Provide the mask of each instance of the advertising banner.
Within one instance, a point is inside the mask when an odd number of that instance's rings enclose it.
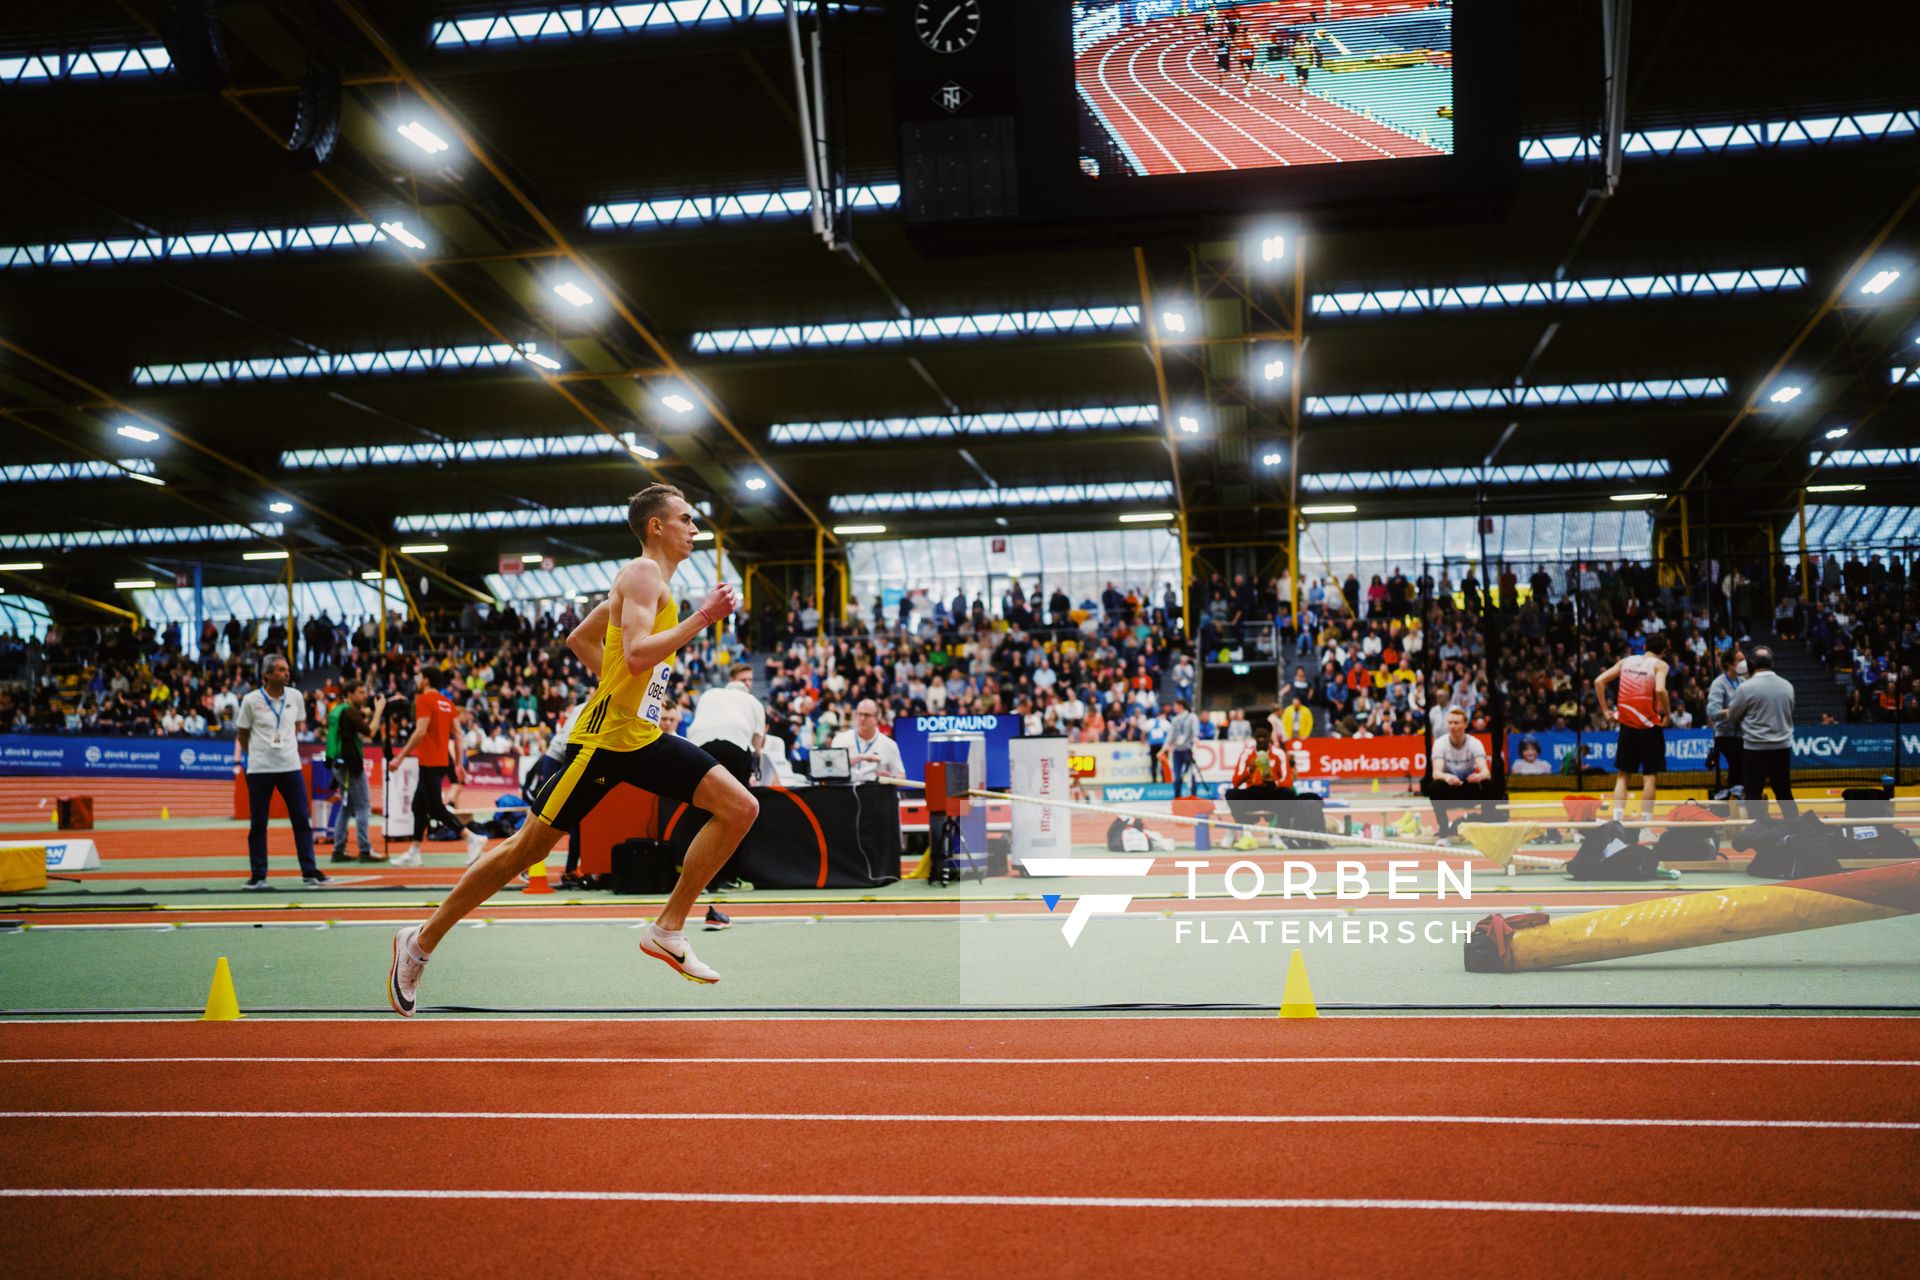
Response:
[[[1008,744],[1022,733],[1021,717],[1005,713],[1001,715],[940,715],[895,717],[892,735],[900,751],[907,777],[922,780],[927,756],[926,746],[928,735],[943,732],[979,733],[985,742],[985,788],[1006,791],[1010,782]]]
[[[0,775],[50,775],[111,778],[195,778],[224,780],[232,777],[234,745],[231,740],[211,738],[149,738],[48,735],[0,735]]]
[[[1064,738],[1018,738],[1009,744],[1011,787],[1013,794],[1055,801],[1067,799],[1072,782],[1068,767],[1068,743]],[[1013,856],[1018,857],[1063,857],[1072,856],[1071,811],[1055,804],[1044,805],[1019,803],[1011,804],[1011,835]]]
[[[1856,724],[1826,726],[1796,731],[1793,740],[1793,768],[1866,769],[1892,768],[1895,760],[1896,726]],[[1515,775],[1573,773],[1576,745],[1584,751],[1584,766],[1591,770],[1612,770],[1618,736],[1613,731],[1601,730],[1577,736],[1569,730],[1508,734],[1509,772]],[[1711,771],[1712,732],[1708,729],[1668,729],[1665,734],[1669,771]],[[1920,728],[1901,731],[1900,751],[1903,762],[1920,762]],[[1538,761],[1546,768],[1530,767],[1521,758],[1527,741],[1539,745]]]

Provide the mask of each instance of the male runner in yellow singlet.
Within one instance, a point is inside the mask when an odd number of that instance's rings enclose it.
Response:
[[[569,735],[564,764],[529,796],[532,815],[518,832],[477,859],[427,922],[398,932],[389,982],[390,1004],[402,1016],[413,1016],[419,980],[430,957],[451,926],[545,856],[611,788],[624,781],[667,800],[683,801],[712,815],[689,846],[681,877],[668,901],[640,942],[640,949],[695,982],[716,983],[720,975],[695,957],[681,933],[687,912],[754,823],[759,803],[727,770],[687,740],[660,730],[661,710],[674,652],[737,608],[738,596],[731,584],[716,585],[694,616],[682,621],[669,584],[676,569],[691,553],[696,529],[692,509],[677,487],[654,483],[630,499],[628,521],[644,552],[619,570],[606,601],[596,606],[567,639],[568,646],[599,678],[599,686]]]

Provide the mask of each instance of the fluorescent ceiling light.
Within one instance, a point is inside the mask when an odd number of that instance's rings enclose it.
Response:
[[[590,306],[595,299],[579,285],[571,281],[564,281],[552,287],[553,292],[576,307]]]
[[[398,127],[396,131],[429,155],[448,150],[450,144],[417,121],[411,121]]]
[[[1186,318],[1183,313],[1176,310],[1167,310],[1163,316],[1163,322],[1168,331],[1172,333],[1184,333],[1187,327]]]
[[[762,477],[755,476],[745,479],[745,486],[748,490],[757,492],[763,490],[767,487],[767,481]]]
[[[692,540],[695,542],[704,542],[713,540],[715,534],[710,530],[701,530],[695,534]]]
[[[1609,500],[1623,503],[1648,501],[1664,499],[1667,495],[1659,492],[1632,492],[1609,495]]]
[[[1321,505],[1310,505],[1301,507],[1300,512],[1304,515],[1322,515],[1349,514],[1357,512],[1357,506],[1350,504],[1325,504]]]
[[[550,370],[559,370],[562,366],[558,361],[537,351],[533,345],[529,343],[521,352],[525,359],[542,368]]]
[[[289,553],[284,550],[276,550],[274,551],[262,551],[244,552],[242,558],[246,561],[266,561],[288,559]]]
[[[1159,511],[1155,512],[1131,513],[1122,514],[1118,518],[1120,523],[1126,524],[1168,522],[1175,519],[1175,513],[1170,511]]]
[[[660,455],[657,451],[647,446],[630,443],[627,447],[631,453],[643,459],[651,461],[659,459]]]
[[[1183,415],[1178,418],[1178,426],[1181,431],[1188,434],[1196,434],[1199,430],[1199,423],[1196,417],[1188,415]]]
[[[1849,428],[1843,427],[1839,427],[1825,431],[1824,438],[1830,440],[1838,440],[1846,437],[1849,433]]]
[[[1824,493],[1857,492],[1863,491],[1867,487],[1862,483],[1835,483],[1831,484],[1808,485],[1806,491],[1810,493]]]
[[[449,550],[448,544],[440,543],[402,545],[400,549],[401,553],[412,555],[420,555],[444,553]]]
[[[1278,452],[1268,452],[1262,456],[1262,463],[1267,466],[1277,466],[1281,464],[1283,460],[1283,455]]]
[[[136,480],[158,487],[165,487],[165,481],[158,476],[138,471],[127,470],[123,472],[127,477]]]
[[[1285,375],[1285,362],[1280,359],[1274,359],[1266,362],[1263,368],[1264,377],[1269,382],[1278,380]]]
[[[668,408],[679,414],[687,414],[692,412],[695,407],[693,401],[678,392],[674,392],[661,396],[661,403]]]
[[[36,571],[44,568],[44,562],[9,562],[0,564],[0,570],[7,571]]]
[[[381,230],[393,239],[414,250],[424,250],[428,247],[425,242],[406,228],[403,223],[395,221],[378,224]]]
[[[523,553],[519,557],[523,564],[542,564],[546,558],[543,553]]]
[[[1261,242],[1261,257],[1263,262],[1271,262],[1279,260],[1284,256],[1285,248],[1284,236],[1278,235],[1272,235],[1264,238]]]
[[[114,581],[114,587],[121,590],[140,589],[151,589],[157,585],[154,579],[124,579]]]
[[[382,573],[378,570],[368,570],[362,572],[359,576],[362,581],[380,581],[383,577]]]
[[[1795,386],[1784,386],[1773,392],[1768,398],[1770,402],[1778,404],[1786,404],[1798,398],[1802,393],[1802,388]]]
[[[1877,273],[1866,283],[1860,287],[1860,293],[1872,295],[1882,293],[1901,276],[1901,271],[1888,269]]]
[[[853,535],[880,534],[886,532],[887,525],[882,524],[852,524],[834,526],[832,532],[836,535]]]
[[[283,501],[275,501],[269,504],[269,510],[276,514],[286,514],[291,513],[294,509],[293,504]]]
[[[156,441],[160,438],[158,433],[145,428],[129,424],[123,424],[117,428],[117,435],[144,443],[150,443]]]

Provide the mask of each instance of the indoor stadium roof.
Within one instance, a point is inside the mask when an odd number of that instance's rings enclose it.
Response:
[[[1166,504],[1173,448],[1195,543],[1283,537],[1288,481],[1286,394],[1255,388],[1244,411],[1188,410],[1224,370],[1201,337],[1240,344],[1263,310],[1225,298],[1254,227],[1223,225],[1211,242],[1145,246],[1153,311],[1198,306],[1186,340],[1163,332],[1173,408],[1196,428],[1164,427],[1132,243],[931,257],[910,243],[901,217],[883,5],[836,5],[826,25],[828,89],[852,213],[852,252],[831,252],[810,230],[786,26],[766,0],[555,6],[222,3],[232,88],[209,93],[165,56],[162,0],[72,0],[0,16],[0,440],[0,549],[77,545],[57,566],[69,584],[101,586],[126,566],[123,529],[189,530],[142,554],[160,568],[190,557],[242,582],[256,524],[348,575],[432,514],[523,512],[462,529],[435,563],[473,584],[506,552],[597,560],[629,546],[623,528],[550,514],[613,504],[655,475],[707,502],[732,555],[810,559],[817,530],[880,509],[891,535],[1113,527],[1119,513]],[[1693,521],[1779,521],[1840,428],[1863,503],[1914,502],[1920,394],[1889,371],[1919,365],[1920,96],[1907,49],[1831,36],[1844,56],[1795,52],[1804,8],[1699,2],[1638,14],[1629,56],[1628,159],[1617,195],[1581,206],[1594,167],[1576,154],[1602,103],[1599,21],[1587,6],[1519,5],[1523,166],[1512,208],[1482,224],[1305,231],[1307,306],[1301,378],[1300,500],[1338,495],[1367,515],[1513,510],[1589,509],[1624,488],[1687,495]],[[309,59],[337,64],[345,86],[339,147],[319,170],[298,169],[285,151]]]

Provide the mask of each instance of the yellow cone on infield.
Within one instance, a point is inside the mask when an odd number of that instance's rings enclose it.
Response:
[[[162,807],[160,816],[162,821],[166,821],[170,820],[170,814],[168,806],[164,805]]]
[[[239,1019],[245,1015],[240,1012],[227,958],[223,956],[217,959],[216,965],[202,1020],[207,1021],[227,1021]]]
[[[1296,947],[1291,953],[1278,1016],[1282,1018],[1317,1018],[1318,1014],[1307,972],[1302,951]]]

